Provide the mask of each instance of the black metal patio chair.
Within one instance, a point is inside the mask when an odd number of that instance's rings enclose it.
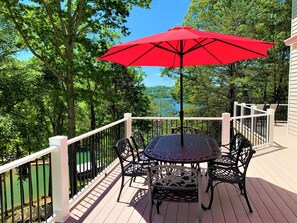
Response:
[[[171,165],[161,165],[149,168],[147,173],[148,177],[148,182],[149,210],[149,222],[152,223],[152,213],[154,203],[157,209],[157,214],[161,213],[159,207],[163,201],[174,202],[197,202],[198,207],[198,217],[200,223],[201,214],[201,210],[200,185],[200,174],[198,170],[193,168],[183,166]]]
[[[117,200],[118,201],[119,201],[125,182],[125,176],[130,177],[130,182],[129,186],[131,186],[133,179],[134,177],[134,179],[139,176],[143,177],[145,178],[147,173],[147,169],[150,165],[150,164],[142,162],[138,162],[136,157],[130,144],[129,139],[120,139],[113,148],[115,149],[120,162],[121,168],[122,177],[121,186]]]
[[[189,126],[183,126],[183,133],[188,134],[199,134],[199,132],[198,128],[196,128]],[[171,129],[171,133],[173,134],[177,134],[181,133],[181,126],[177,126],[179,127],[172,127]]]
[[[246,175],[249,163],[252,157],[255,152],[252,148],[250,141],[245,139],[240,142],[238,152],[237,150],[235,165],[210,165],[208,168],[208,179],[209,179],[206,191],[207,193],[210,188],[211,190],[211,195],[209,204],[207,208],[210,209],[212,205],[214,192],[214,187],[221,183],[229,183],[234,185],[238,185],[242,195],[245,197],[248,207],[250,212],[254,212],[253,211],[249,202],[246,189]]]

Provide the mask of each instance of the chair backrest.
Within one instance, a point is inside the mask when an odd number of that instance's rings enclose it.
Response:
[[[238,132],[233,136],[233,137],[230,143],[230,145],[229,149],[231,154],[237,153],[235,152],[239,149],[240,143],[241,145],[242,140],[246,139],[245,136]]]
[[[122,169],[123,169],[126,164],[124,163],[128,163],[135,162],[135,156],[133,152],[133,150],[130,143],[128,139],[119,139],[114,147],[114,149],[115,149],[121,165]]]
[[[239,168],[244,175],[245,176],[248,166],[253,155],[253,154],[257,151],[253,150],[251,142],[247,139],[246,138],[242,140],[240,146],[239,144],[239,148],[237,152],[236,160],[236,164],[237,168]]]
[[[134,145],[138,150],[142,150],[147,146],[142,132],[140,130],[136,130],[132,133],[131,137],[130,137]]]
[[[151,187],[163,188],[177,190],[191,190],[196,189],[200,186],[198,184],[200,175],[199,174],[197,169],[183,166],[173,165],[159,165],[152,167],[148,168],[148,179],[149,189],[151,189]]]
[[[198,132],[198,129],[190,126],[183,126],[183,133],[188,134],[198,134],[199,130]],[[171,130],[172,134],[176,134],[181,133],[182,129],[181,130],[181,126],[177,126],[179,127],[172,127]]]

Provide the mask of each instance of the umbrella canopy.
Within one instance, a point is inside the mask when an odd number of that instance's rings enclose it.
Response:
[[[269,42],[212,32],[206,32],[198,30],[185,26],[179,26],[168,30],[168,31],[136,40],[113,46],[102,56],[96,59],[114,62],[127,66],[163,66],[173,68],[180,67],[180,110],[181,128],[183,128],[183,77],[182,70],[183,66],[222,64],[226,64],[246,59],[259,58],[267,57],[267,50],[275,44]],[[181,135],[181,142],[183,145],[183,132]]]

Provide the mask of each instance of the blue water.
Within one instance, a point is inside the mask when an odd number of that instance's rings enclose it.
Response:
[[[166,102],[167,103],[173,108],[177,111],[181,110],[180,109],[180,104],[173,102],[175,101],[171,98],[154,98],[154,100],[157,104],[157,105],[163,102]]]
[[[178,111],[179,113],[180,109],[180,104],[175,102],[172,98],[154,98],[154,100],[158,105],[158,103],[166,101],[168,103],[176,110],[174,111]],[[185,107],[190,104],[184,104],[183,107]]]

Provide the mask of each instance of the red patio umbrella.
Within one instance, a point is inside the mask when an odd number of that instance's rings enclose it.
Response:
[[[179,26],[168,30],[168,31],[125,43],[113,46],[102,56],[96,59],[114,62],[127,66],[163,66],[173,68],[180,67],[180,112],[181,128],[183,128],[183,121],[184,117],[183,106],[183,77],[182,68],[185,66],[219,64],[226,64],[246,59],[259,58],[267,57],[267,50],[275,44],[269,42],[212,32],[206,32],[198,30],[185,26]],[[181,135],[181,144],[183,144],[183,132]]]

